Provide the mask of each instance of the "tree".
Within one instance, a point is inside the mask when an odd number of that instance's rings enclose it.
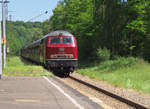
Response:
[[[37,40],[43,37],[42,23],[40,22],[26,22],[20,21],[12,22],[12,27],[11,31],[9,25],[10,23],[11,22],[7,21],[7,27],[6,25],[7,29],[6,28],[7,32],[7,47],[10,48],[10,53],[8,54],[13,55],[17,55],[22,47],[25,45]],[[11,32],[12,29],[12,33],[9,32]]]
[[[144,43],[144,48],[143,53],[144,51],[143,55],[144,53],[144,58],[150,62],[150,10],[149,12],[150,8],[150,2],[148,2],[147,4],[148,8],[147,6],[146,11],[147,18],[146,18],[148,22],[147,25],[147,33]]]

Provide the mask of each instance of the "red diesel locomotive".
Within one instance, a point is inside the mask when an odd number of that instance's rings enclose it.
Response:
[[[78,58],[77,51],[77,44],[75,38],[71,33],[61,30],[56,30],[58,31],[51,32],[43,37],[43,38],[39,40],[34,42],[29,45],[26,46],[21,49],[21,55],[22,57],[30,60],[39,64],[41,64],[49,68],[54,72],[60,72],[68,76],[70,73],[74,71],[77,67],[77,62]]]

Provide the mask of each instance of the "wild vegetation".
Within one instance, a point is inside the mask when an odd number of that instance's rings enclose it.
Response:
[[[113,57],[117,55],[122,56],[138,56],[143,57],[149,60],[148,58],[149,56],[149,43],[150,42],[145,39],[149,39],[149,26],[150,20],[149,13],[150,1],[148,0],[112,0],[111,1],[107,0],[61,0],[53,11],[53,16],[47,21],[46,22],[50,24],[49,30],[63,29],[67,30],[71,32],[76,36],[78,40],[79,50],[79,56],[80,60],[85,60],[84,56],[87,59],[93,59],[97,58],[97,50],[100,49],[108,49],[110,52],[110,58],[113,59]]]
[[[7,21],[7,47],[10,48],[10,52],[9,55],[19,55],[19,52],[21,48],[25,45],[30,43],[41,38],[42,36],[43,38],[43,31],[41,27],[42,27],[42,23],[40,22],[29,22],[17,21],[13,22]]]
[[[28,22],[18,21],[12,22],[12,30],[10,27],[11,22],[7,20],[7,37],[8,41],[7,45],[10,49],[10,55],[17,55],[21,47],[36,40],[41,38],[44,35],[52,31],[57,30],[65,30],[70,32],[75,35],[78,44],[79,56],[79,69],[77,72],[84,75],[88,75],[93,78],[109,81],[109,82],[119,86],[141,90],[150,93],[150,89],[149,85],[150,81],[149,79],[150,75],[150,65],[143,60],[150,61],[150,0],[60,0],[57,6],[53,11],[53,14],[50,18],[43,22]],[[12,72],[10,70],[5,72]]]
[[[11,22],[7,22],[8,26],[7,27],[8,35],[7,33],[8,39],[8,48],[12,49],[10,54],[16,54],[22,46],[40,38],[51,31],[56,30],[65,30],[69,31],[75,35],[78,41],[79,51],[79,56],[80,60],[85,60],[85,56],[89,59],[97,60],[99,54],[98,51],[100,49],[107,49],[110,53],[110,58],[112,59],[116,56],[137,56],[142,57],[149,60],[150,50],[149,46],[150,34],[150,11],[149,13],[150,5],[150,0],[112,0],[114,1],[105,0],[60,0],[57,6],[53,11],[53,15],[47,20],[43,22],[26,22],[20,21],[12,22],[12,29],[10,28]]]
[[[150,94],[150,78],[149,80],[150,75],[149,70],[150,72],[150,64],[146,62],[142,59],[135,58],[131,57],[126,58],[122,57],[120,57],[114,60],[108,60],[104,62],[101,63],[91,64],[90,63],[86,64],[85,63],[80,65],[80,67],[77,71],[77,73],[84,75],[86,75],[90,77],[98,80],[107,81],[107,82],[116,86],[133,89],[136,90],[144,92]]]
[[[52,76],[52,74],[50,73],[41,66],[36,65],[32,63],[27,62],[29,61],[22,60],[21,58],[14,56],[16,57],[7,57],[7,63],[6,68],[3,72],[3,76]]]

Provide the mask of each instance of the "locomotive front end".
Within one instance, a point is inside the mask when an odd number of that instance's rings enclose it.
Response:
[[[77,62],[78,58],[77,51],[77,44],[74,36],[71,34],[67,32],[61,31],[57,31],[54,35],[54,33],[50,36],[48,38],[46,52],[47,64],[52,71],[58,72],[62,72],[68,75],[72,72],[77,68]]]

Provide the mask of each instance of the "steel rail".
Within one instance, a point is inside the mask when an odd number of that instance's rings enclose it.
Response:
[[[83,84],[84,85],[85,85],[100,92],[115,99],[128,105],[137,109],[149,109],[149,108],[142,105],[134,102],[128,99],[122,97],[110,92],[103,89],[95,86],[82,80],[76,78],[71,76],[69,76],[69,78]]]

